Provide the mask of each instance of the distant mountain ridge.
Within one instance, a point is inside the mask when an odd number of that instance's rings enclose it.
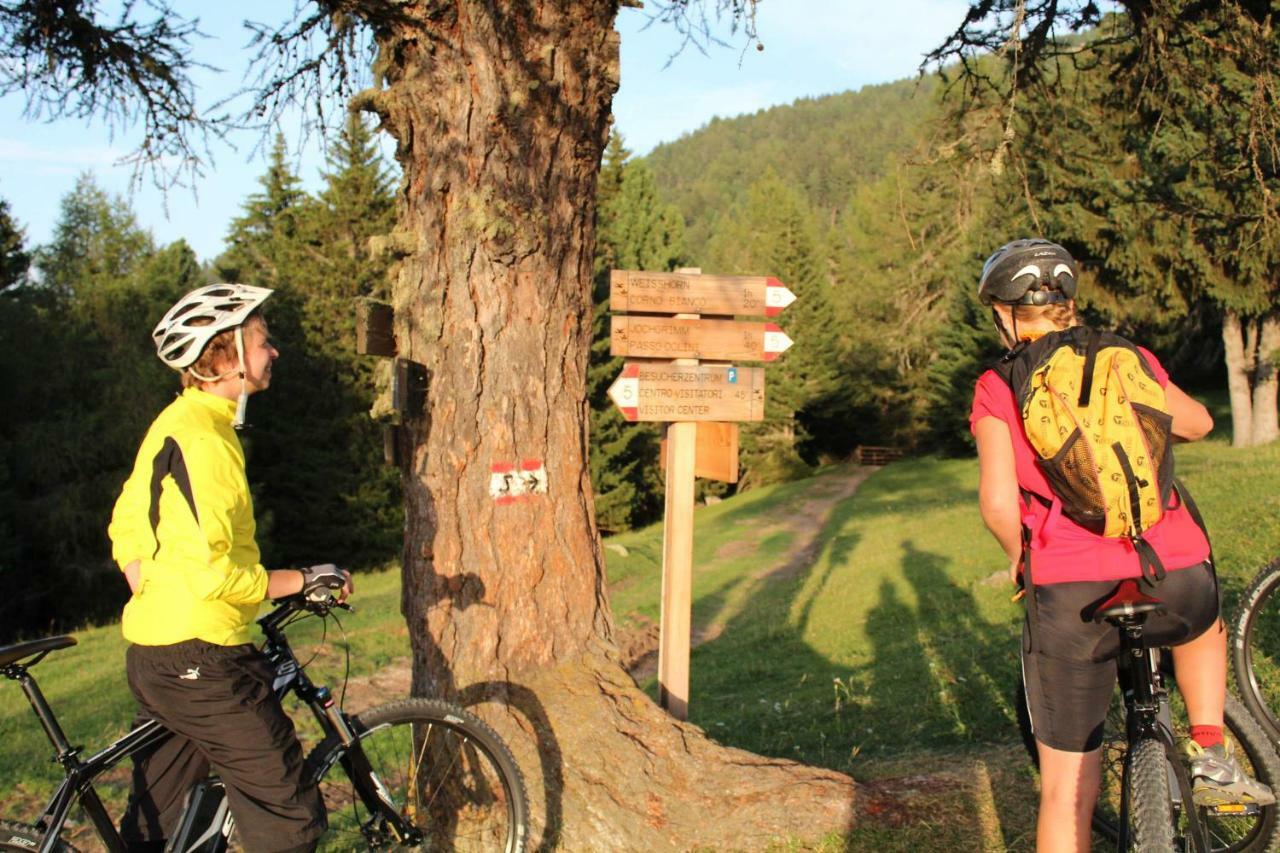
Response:
[[[692,257],[699,258],[716,226],[718,217],[744,198],[749,184],[770,168],[806,199],[819,227],[835,225],[858,186],[878,180],[894,162],[916,147],[928,135],[930,123],[938,116],[938,79],[925,77],[863,87],[859,90],[797,101],[729,119],[716,118],[704,127],[673,142],[660,145],[644,158],[654,173],[662,199],[677,206],[686,219],[686,241]]]

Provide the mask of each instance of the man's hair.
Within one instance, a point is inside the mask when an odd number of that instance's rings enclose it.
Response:
[[[235,328],[222,331],[212,337],[196,361],[181,373],[181,383],[183,388],[198,387],[205,381],[195,375],[208,377],[217,376],[220,372],[217,364],[222,363],[237,364],[237,356],[235,342]],[[245,319],[240,328],[246,325],[255,317],[261,319],[262,315],[260,308],[255,308]],[[191,325],[207,325],[211,320],[200,321],[196,320]]]

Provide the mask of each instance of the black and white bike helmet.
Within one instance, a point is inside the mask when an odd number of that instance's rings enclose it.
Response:
[[[215,284],[194,290],[182,297],[165,315],[152,331],[159,359],[181,373],[195,363],[211,339],[220,332],[240,326],[254,309],[263,303],[272,293],[272,289],[240,284]]]
[[[1076,263],[1068,251],[1060,245],[1044,239],[1036,238],[1015,240],[1003,246],[990,256],[984,265],[979,287],[979,299],[985,306],[993,303],[1036,305],[1045,305],[1072,300],[1076,294],[1078,273]]]

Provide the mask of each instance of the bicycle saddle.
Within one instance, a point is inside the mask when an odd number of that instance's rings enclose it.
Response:
[[[37,654],[46,654],[52,651],[76,645],[77,641],[72,636],[57,636],[0,647],[0,669]]]
[[[1152,613],[1162,616],[1166,611],[1166,606],[1159,600],[1147,595],[1140,590],[1135,579],[1128,579],[1121,582],[1115,592],[1108,598],[1098,605],[1092,616],[1094,622],[1108,621],[1124,617]]]

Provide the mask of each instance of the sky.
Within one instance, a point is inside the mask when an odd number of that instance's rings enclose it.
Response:
[[[721,36],[730,46],[688,47],[677,53],[681,39],[672,26],[650,20],[651,11],[623,8],[615,24],[622,35],[622,82],[614,101],[615,125],[637,155],[696,130],[715,117],[729,118],[808,97],[831,94],[915,75],[924,54],[951,33],[963,18],[968,0],[759,0],[756,25],[763,51],[722,27]],[[90,171],[101,188],[126,197],[140,222],[161,245],[184,237],[203,261],[220,253],[228,228],[247,196],[255,191],[267,164],[259,135],[246,132],[212,146],[214,165],[191,187],[161,192],[148,184],[133,186],[133,169],[119,160],[133,149],[139,134],[125,130],[112,136],[101,122],[77,120],[38,122],[24,116],[24,102],[19,94],[0,98],[0,194],[25,232],[29,248],[49,241],[58,217],[60,202],[83,172]],[[208,36],[193,47],[195,58],[225,70],[196,72],[201,104],[210,104],[242,85],[240,76],[249,59],[244,19],[277,23],[270,11],[287,16],[293,3],[252,0],[223,0],[199,5],[200,29]],[[319,189],[323,154],[315,137],[295,155],[294,165],[309,190]],[[294,146],[301,136],[300,125],[286,119],[280,128]],[[177,0],[178,11],[197,8],[190,0]]]

